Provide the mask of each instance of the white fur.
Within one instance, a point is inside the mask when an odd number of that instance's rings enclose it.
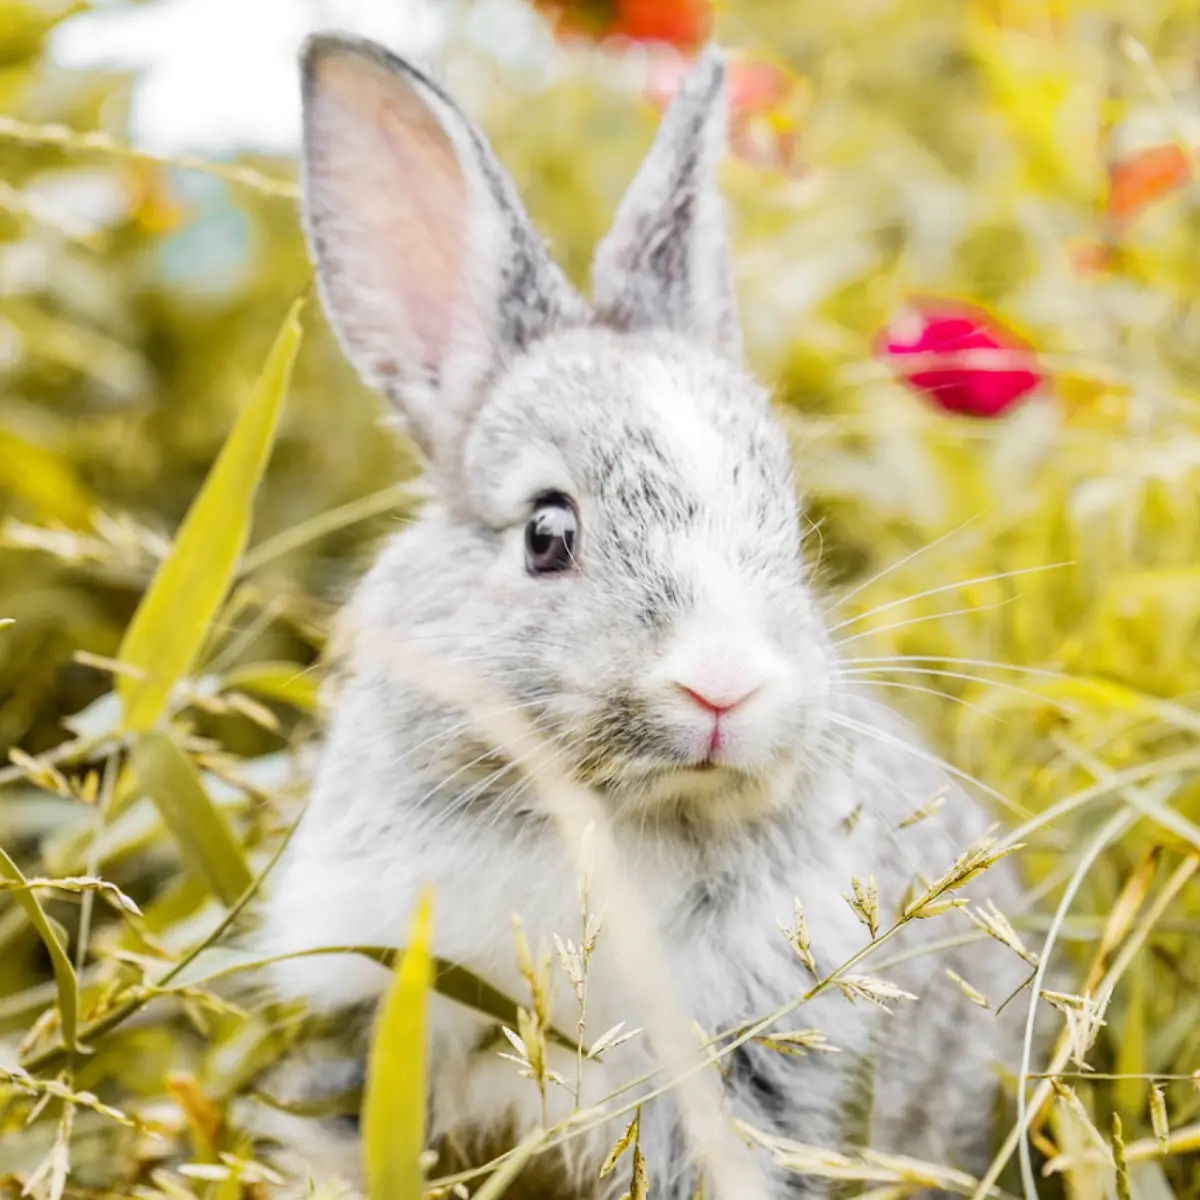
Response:
[[[596,259],[597,322],[550,264],[487,147],[445,95],[378,49],[322,40],[310,57],[363,56],[409,100],[415,86],[451,137],[472,200],[464,272],[470,309],[491,333],[470,385],[435,363],[431,392],[388,386],[437,466],[438,498],[386,546],[355,598],[349,674],[330,723],[307,814],[272,884],[259,941],[273,955],[317,946],[401,944],[420,888],[436,889],[436,952],[524,1000],[510,923],[518,913],[534,945],[580,934],[577,872],[529,790],[517,746],[491,777],[470,722],[397,668],[393,649],[408,640],[519,704],[556,749],[561,770],[591,784],[603,803],[627,881],[659,925],[663,976],[707,1032],[728,1030],[802,996],[813,980],[778,928],[802,901],[819,970],[826,973],[856,955],[869,936],[845,899],[853,877],[877,879],[885,925],[916,875],[939,876],[983,829],[985,816],[959,791],[936,817],[902,830],[901,821],[946,783],[934,760],[887,710],[845,687],[807,576],[787,443],[760,388],[741,368],[715,169],[724,105],[720,56],[706,55],[683,90]],[[842,1054],[794,1059],[750,1043],[726,1064],[728,1111],[752,1124],[801,1141],[836,1146],[857,1057],[876,1060],[870,1136],[877,1146],[979,1166],[994,1093],[990,1062],[1011,1056],[1013,1031],[972,1006],[943,976],[947,961],[997,1001],[1016,983],[1021,965],[1005,948],[985,944],[956,955],[914,955],[888,975],[921,998],[890,1018],[831,989],[782,1022],[782,1028],[820,1028]],[[430,1041],[432,1137],[531,1127],[542,1119],[536,1086],[478,1041],[488,1022],[435,996]],[[380,204],[421,206],[419,193],[379,194],[387,163],[360,170],[322,143],[337,132],[310,118],[310,160],[340,162],[341,178],[306,173],[318,265],[341,332],[370,328],[379,290],[354,294],[353,276],[370,254]],[[272,969],[276,990],[327,1011],[379,996],[388,974],[362,957],[293,958]],[[566,491],[580,511],[578,562],[562,575],[541,578],[525,570],[523,528],[544,491]],[[665,1096],[644,1108],[641,1142],[660,1197],[686,1200],[696,1173],[676,1104]],[[587,1038],[620,1021],[641,1024],[608,938],[602,932],[589,976]],[[584,1103],[655,1067],[653,1050],[640,1037],[586,1067]],[[579,1146],[570,1174],[580,1196],[590,1194],[611,1127]],[[680,688],[738,705],[720,717],[725,739],[715,765],[700,766],[714,720]],[[575,1028],[575,998],[560,979],[551,1019],[561,1029]],[[935,921],[908,928],[889,947],[903,951],[945,931]],[[773,1196],[796,1196],[799,1181],[772,1166]],[[1013,880],[1002,866],[990,876],[996,896],[1012,898]],[[409,298],[440,283],[420,276],[394,284]],[[567,1114],[566,1094],[551,1092],[551,1120]],[[573,1056],[554,1051],[556,1069],[573,1079]],[[428,351],[405,323],[398,342]],[[309,107],[321,109],[321,89],[310,80]],[[599,1193],[624,1190],[618,1174]]]

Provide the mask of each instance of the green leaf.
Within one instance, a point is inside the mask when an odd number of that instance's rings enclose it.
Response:
[[[188,970],[177,973],[167,991],[207,986],[218,980],[242,973],[257,971],[275,963],[309,957],[356,954],[393,969],[404,952],[378,947],[347,945],[335,945],[310,948],[267,957],[256,956],[230,947],[221,947],[197,958]],[[444,959],[433,958],[435,976],[432,986],[437,993],[495,1021],[500,1025],[517,1028],[519,1005],[510,997],[467,968]],[[579,1042],[551,1024],[543,1030],[551,1040],[574,1052]],[[584,1053],[589,1056],[594,1052],[584,1045]]]
[[[79,1004],[78,981],[74,970],[62,943],[56,935],[35,894],[25,886],[20,886],[11,893],[16,904],[22,908],[42,940],[50,959],[58,994],[63,1044],[68,1050],[83,1051],[77,1039]],[[20,869],[4,850],[0,847],[0,875],[19,885],[24,885],[26,881]]]
[[[223,817],[206,792],[196,768],[167,733],[151,730],[141,736],[135,746],[132,757],[133,770],[143,789],[154,801],[173,836],[189,869],[204,880],[215,896],[226,906],[232,905],[252,883],[253,877],[238,845]]]
[[[161,564],[127,630],[118,657],[137,672],[118,677],[126,729],[138,732],[156,724],[176,683],[190,670],[234,577],[248,538],[254,497],[269,456],[301,336],[302,298],[294,303],[273,346],[260,379],[177,533],[171,552]]]
[[[247,665],[227,672],[221,679],[223,689],[249,691],[266,698],[287,703],[304,712],[314,712],[317,706],[317,684],[311,672],[298,664],[286,662],[267,662]]]
[[[434,966],[431,951],[432,896],[427,890],[418,902],[406,949],[383,1005],[369,1056],[362,1119],[368,1200],[420,1200],[422,1193],[421,1155],[424,1150],[427,1100],[426,1077],[426,1013],[428,993],[433,982]]]

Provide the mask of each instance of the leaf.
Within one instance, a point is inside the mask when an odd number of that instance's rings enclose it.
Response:
[[[94,502],[84,486],[79,482],[74,471],[53,452],[38,444],[20,437],[9,429],[0,427],[0,460],[5,463],[4,484],[5,490],[20,496],[33,505],[40,518],[46,522],[61,523],[75,530],[87,529]]]
[[[421,1155],[424,1149],[427,1098],[426,1083],[426,1006],[434,972],[431,951],[432,896],[427,890],[419,900],[408,937],[408,945],[383,1004],[369,1057],[362,1118],[364,1162],[369,1200],[420,1200],[422,1193]]]
[[[275,956],[259,957],[226,946],[210,950],[172,978],[171,986],[162,988],[162,992],[204,986],[233,975],[260,970],[276,962],[319,956],[355,954],[369,958],[389,968],[394,967],[403,953],[379,947],[341,945],[309,948]],[[519,1004],[466,967],[435,957],[434,990],[443,996],[494,1020],[501,1027],[515,1028],[519,1022]],[[546,1026],[544,1032],[549,1038],[572,1051],[577,1051],[578,1041],[553,1026]]]
[[[309,670],[294,663],[282,662],[269,662],[248,665],[228,672],[221,678],[221,687],[226,690],[246,690],[267,698],[287,703],[304,712],[314,712],[317,706],[317,685]]]
[[[68,1050],[85,1051],[77,1039],[79,1004],[78,981],[73,967],[63,945],[55,935],[49,921],[36,896],[25,886],[26,880],[17,865],[0,846],[0,874],[20,887],[12,893],[15,903],[22,908],[44,944],[50,959],[58,995],[63,1043]]]
[[[140,673],[120,675],[116,686],[122,701],[125,727],[133,732],[148,729],[159,719],[173,687],[192,667],[235,574],[248,539],[253,500],[268,459],[301,336],[300,315],[305,298],[295,301],[267,359],[262,375],[176,535],[171,552],[158,569],[127,630],[119,651],[120,660]]]
[[[166,732],[150,731],[141,735],[132,753],[132,768],[146,793],[152,798],[179,847],[182,856],[191,871],[204,881],[215,896],[227,907],[232,906],[253,882],[253,877],[240,848],[224,819],[206,792],[195,766]]]
[[[216,1155],[219,1139],[224,1123],[221,1113],[205,1093],[196,1079],[189,1074],[173,1073],[166,1076],[165,1083],[167,1092],[182,1112],[186,1122],[194,1152],[208,1162]]]
[[[1076,146],[1061,135],[1070,114],[1073,89],[1079,88],[1076,79],[1053,50],[1017,32],[995,28],[990,22],[976,18],[967,29],[966,47],[977,64],[995,109],[1024,155],[1028,175],[1027,184],[1038,190],[1082,193],[1082,158]]]

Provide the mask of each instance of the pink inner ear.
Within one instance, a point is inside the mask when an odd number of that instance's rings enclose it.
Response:
[[[321,163],[324,182],[345,245],[353,244],[362,281],[370,280],[373,304],[401,309],[390,318],[379,312],[384,332],[416,341],[415,350],[429,367],[437,367],[449,347],[456,307],[462,298],[468,186],[453,145],[430,108],[412,85],[360,57],[331,57],[318,66],[317,87],[325,131]]]

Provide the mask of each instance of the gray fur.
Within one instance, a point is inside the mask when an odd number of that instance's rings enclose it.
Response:
[[[716,169],[725,147],[727,116],[724,57],[711,47],[689,74],[662,123],[654,143],[618,210],[613,228],[597,249],[593,271],[593,292],[599,316],[617,329],[669,329],[712,347],[735,361],[741,357],[741,338],[728,258],[725,208],[716,183]]]
[[[437,889],[436,952],[522,997],[509,919],[519,912],[532,941],[579,935],[575,873],[519,770],[474,741],[461,714],[438,705],[391,667],[387,646],[403,638],[472,672],[531,714],[570,770],[604,797],[628,873],[661,923],[668,976],[705,1030],[726,1030],[802,994],[813,981],[777,928],[803,900],[819,969],[828,971],[862,948],[867,934],[844,900],[853,876],[876,876],[886,926],[915,875],[939,876],[984,829],[984,816],[959,789],[937,816],[900,830],[901,821],[947,782],[931,757],[889,711],[846,685],[801,557],[801,527],[787,445],[762,389],[739,367],[715,182],[717,119],[724,105],[719,58],[706,56],[671,113],[597,260],[598,321],[590,322],[546,263],[505,182],[470,201],[506,213],[494,251],[506,266],[482,326],[499,333],[496,352],[465,394],[404,373],[386,388],[439,455],[441,495],[387,545],[353,600],[348,666],[303,822],[273,883],[261,937],[273,954],[315,945],[400,945],[420,885]],[[760,1128],[808,1143],[837,1147],[856,1061],[875,1060],[871,1144],[981,1170],[996,1087],[990,1062],[1016,1063],[1012,1027],[969,1003],[945,978],[946,956],[922,955],[881,974],[922,997],[890,1017],[833,991],[802,1007],[783,1026],[820,1029],[842,1054],[789,1057],[751,1043],[730,1065],[729,1110]],[[459,1146],[538,1121],[536,1088],[480,1041],[486,1026],[471,1012],[435,997],[431,1051],[431,1133]],[[344,331],[370,327],[387,291],[359,297],[344,264],[362,263],[370,248],[331,208],[311,163],[327,151],[310,133],[306,177],[315,253],[335,322]],[[378,997],[388,976],[366,959],[308,958],[279,964],[272,976],[278,990],[328,1012]],[[522,533],[538,495],[566,491],[581,513],[577,569],[559,577],[535,578],[525,571]],[[641,1139],[658,1197],[687,1200],[695,1182],[688,1144],[669,1096],[645,1108]],[[727,718],[723,767],[692,770],[698,714],[679,694],[679,683],[754,693]],[[638,1024],[602,933],[589,980],[588,1030],[593,1037],[618,1021]],[[366,55],[394,72],[396,88],[426,88],[439,117],[471,131],[457,143],[492,164],[481,137],[424,77],[373,49],[321,40],[308,55]],[[988,942],[957,954],[954,966],[996,1003],[1021,980],[1023,966],[1007,949]],[[653,1067],[652,1050],[637,1038],[587,1068],[584,1103]],[[594,1171],[617,1128],[580,1142],[563,1171],[577,1196],[615,1196],[624,1190],[623,1172],[598,1186]],[[952,931],[949,918],[915,924],[891,945],[898,951]],[[1018,894],[1004,863],[983,880],[1004,906]],[[777,1198],[821,1190],[813,1180],[773,1173]],[[561,985],[552,1017],[561,1029],[575,1027],[574,997]],[[355,163],[328,193],[357,205]],[[403,321],[387,317],[400,358],[412,349]],[[399,314],[422,281],[393,280]],[[566,1115],[567,1097],[554,1091],[552,1118]],[[309,127],[323,98],[308,88]],[[345,338],[362,369],[362,338]],[[490,164],[470,177],[503,178]],[[436,405],[459,406],[444,424]]]
[[[373,43],[361,39],[316,36],[306,46],[303,63],[304,132],[303,201],[305,225],[316,261],[321,295],[341,344],[365,381],[391,399],[406,419],[406,426],[433,466],[443,466],[457,454],[459,439],[488,374],[553,326],[586,319],[588,308],[566,281],[531,225],[512,182],[472,123],[427,75]],[[340,71],[340,88],[320,76]],[[356,88],[358,104],[345,92]]]

